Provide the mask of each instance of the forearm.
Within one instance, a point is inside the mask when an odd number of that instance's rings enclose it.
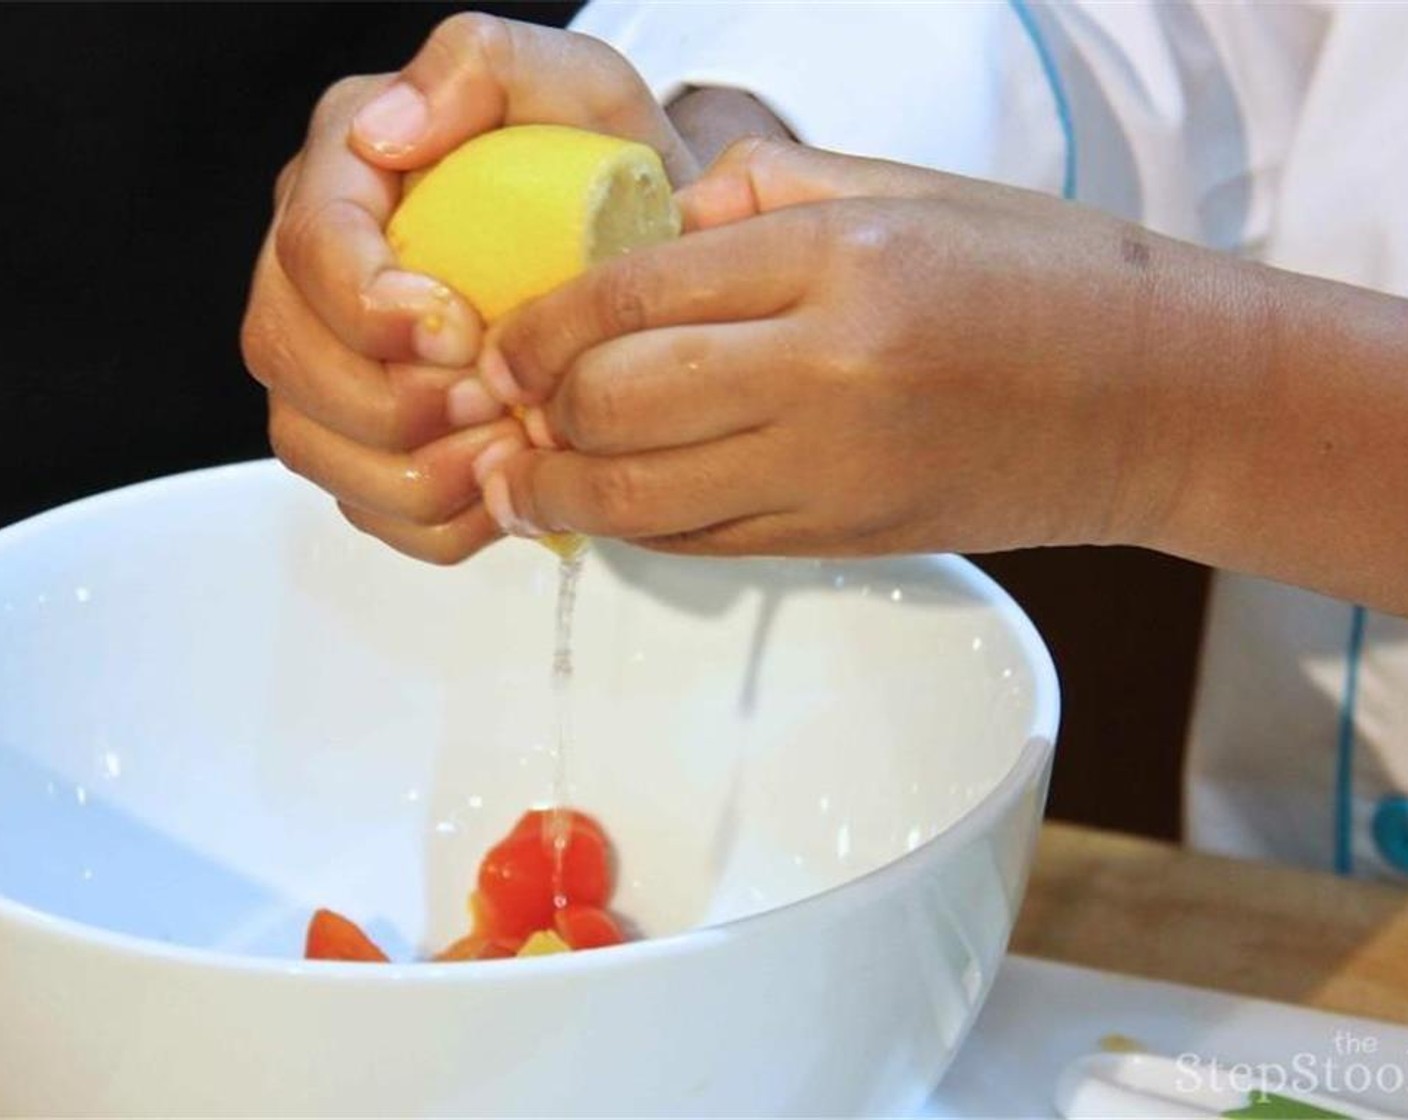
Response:
[[[1168,323],[1184,312],[1194,329],[1175,336],[1154,316],[1147,339],[1159,351],[1170,420],[1159,455],[1165,515],[1151,522],[1141,543],[1224,568],[1246,571],[1408,615],[1408,300],[1191,250],[1200,258],[1189,271],[1168,281],[1174,292]]]

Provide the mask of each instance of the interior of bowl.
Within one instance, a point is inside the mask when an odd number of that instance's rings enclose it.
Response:
[[[558,715],[550,682],[558,561],[533,543],[507,542],[452,570],[405,560],[347,527],[324,496],[269,462],[183,475],[78,503],[0,533],[0,900],[91,925],[176,944],[266,956],[297,957],[310,908],[329,905],[358,919],[398,957],[429,952],[467,930],[465,899],[483,851],[528,807],[551,801]],[[599,816],[616,845],[620,881],[613,907],[650,936],[755,913],[853,879],[925,843],[980,801],[1013,765],[1030,737],[1054,734],[1055,681],[1041,643],[1002,594],[960,560],[921,557],[869,562],[690,560],[597,544],[582,576],[576,619],[567,787],[570,802]]]

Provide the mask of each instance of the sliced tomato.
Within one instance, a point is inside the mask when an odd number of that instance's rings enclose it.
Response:
[[[486,907],[486,915],[476,914],[476,921],[487,918],[482,932],[503,939],[523,939],[535,931],[551,928],[554,910],[556,855],[549,811],[534,811],[523,816],[508,837],[492,848],[481,861],[476,890]],[[609,898],[613,887],[610,851],[599,825],[584,814],[569,812],[567,840],[561,856],[561,894],[569,904],[603,905]]]
[[[568,904],[577,903],[602,907],[609,899],[614,887],[609,845],[598,831],[585,828],[574,828],[570,835],[562,860],[562,893]],[[550,858],[552,854],[550,837],[547,843]]]
[[[480,865],[477,882],[478,892],[488,905],[489,925],[482,933],[503,939],[525,939],[533,931],[551,926],[553,906],[552,889],[552,857],[539,838],[525,835],[520,837],[511,837],[490,849]]]
[[[311,960],[326,960],[385,963],[389,958],[362,930],[358,925],[342,915],[327,909],[318,909],[311,918],[306,935],[305,958]]]
[[[600,824],[588,814],[569,809],[532,810],[522,815],[507,836],[484,856],[470,900],[472,931],[433,957],[439,962],[513,957],[533,933],[551,930],[575,950],[621,943],[625,939],[617,923],[604,908],[612,895],[614,873],[610,844]],[[308,959],[386,962],[388,958],[355,923],[331,910],[319,909],[309,923],[305,954]],[[566,841],[560,856],[555,847],[555,829],[565,817]]]
[[[594,949],[623,943],[625,938],[617,922],[606,910],[595,906],[576,904],[560,908],[554,915],[554,926],[558,934],[574,950]]]

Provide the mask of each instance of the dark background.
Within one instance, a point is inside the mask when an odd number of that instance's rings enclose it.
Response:
[[[406,61],[436,22],[463,6],[432,4],[150,4],[52,5],[0,4],[0,315],[0,525],[96,491],[177,471],[267,455],[262,393],[241,367],[237,337],[251,266],[268,219],[273,177],[298,146],[311,107],[324,87],[346,74],[393,70]],[[1206,584],[1201,568],[1130,550],[1065,549],[978,558],[1029,610],[1050,645],[1063,678],[1065,718],[1050,808],[1055,816],[1166,836],[1177,835],[1180,756]],[[477,6],[537,22],[562,24],[578,5],[521,3]]]

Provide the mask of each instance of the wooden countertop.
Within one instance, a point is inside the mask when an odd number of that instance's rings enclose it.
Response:
[[[1156,841],[1048,821],[1043,828],[1026,900],[1013,935],[1012,949],[1032,956],[1361,1016],[1408,1023],[1408,890],[1328,875],[1201,854]]]

